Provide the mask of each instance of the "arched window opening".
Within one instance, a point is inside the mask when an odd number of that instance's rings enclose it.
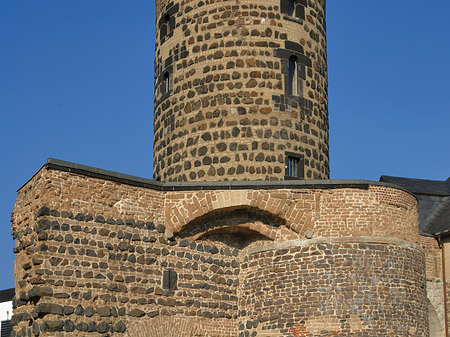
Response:
[[[289,59],[289,64],[288,85],[288,94],[291,95],[297,95],[297,60],[295,56],[291,56]]]
[[[163,40],[167,35],[167,31],[168,25],[164,24],[161,25],[160,34],[160,40]]]
[[[299,0],[280,0],[280,10],[282,14],[286,14],[284,18],[290,19],[289,18],[293,19],[304,20],[305,18],[305,8],[303,2]]]
[[[170,75],[168,71],[167,71],[165,72],[164,72],[162,81],[161,86],[161,94],[164,95],[169,93],[171,89],[170,80]]]
[[[286,12],[287,10],[286,14],[290,16],[293,16],[295,8],[295,4],[293,0],[287,0],[286,3]]]
[[[297,5],[295,8],[295,17],[298,19],[303,19],[304,21],[305,17],[305,7],[301,6],[302,5]]]
[[[170,15],[168,14],[167,13],[164,17],[163,25],[166,25],[167,28],[166,29],[167,34],[169,34],[171,30],[170,27]]]
[[[171,31],[173,27],[172,27],[170,22],[171,20],[171,16],[168,14],[167,14],[162,17],[160,27],[160,38],[161,42],[163,42],[168,38]]]

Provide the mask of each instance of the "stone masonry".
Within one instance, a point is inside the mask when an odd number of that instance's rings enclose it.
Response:
[[[157,0],[156,9],[155,109],[154,114],[154,181],[51,159],[19,190],[12,216],[12,231],[16,246],[13,336],[94,336],[155,337],[180,336],[205,337],[375,337],[442,337],[445,316],[442,296],[444,289],[439,247],[433,238],[419,236],[417,197],[400,187],[384,182],[329,180],[328,125],[325,0],[270,0],[263,2],[244,0]]]
[[[308,181],[277,182],[160,183],[51,159],[35,176],[20,189],[13,214],[13,229],[16,242],[16,307],[14,312],[15,336],[96,336],[127,335],[134,326],[155,327],[162,322],[172,322],[176,325],[186,321],[203,336],[428,336],[425,267],[425,255],[418,244],[416,199],[408,193],[385,183],[354,181]]]
[[[161,181],[274,180],[285,179],[286,157],[295,156],[300,159],[303,179],[329,179],[325,1],[309,0],[272,0],[261,3],[250,1],[179,0],[167,1],[158,0],[156,13],[157,29],[156,38],[154,140],[154,178]],[[295,64],[290,78],[289,60],[294,60]]]
[[[430,331],[430,336],[441,337],[445,337],[445,332],[444,291],[443,282],[442,257],[442,251],[435,239],[431,237],[420,236],[420,243],[425,253],[426,261],[426,274],[427,288],[428,308]],[[450,282],[447,282],[447,297],[450,297]],[[450,312],[447,312],[447,317],[450,317]],[[449,280],[449,274],[447,274],[447,280]],[[450,308],[449,304],[447,302],[447,308]],[[450,247],[450,246],[447,242],[447,247]]]

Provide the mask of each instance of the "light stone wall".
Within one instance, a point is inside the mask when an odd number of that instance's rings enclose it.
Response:
[[[436,331],[444,330],[436,335],[440,337],[440,335],[445,334],[445,320],[444,313],[445,309],[444,302],[442,262],[442,251],[444,248],[446,253],[450,244],[444,243],[442,247],[439,247],[437,240],[433,237],[420,236],[420,243],[425,253],[426,270],[427,278],[427,295],[434,312],[435,312],[439,321],[440,327],[436,324]],[[446,274],[448,275],[448,269],[450,268],[450,264],[448,259],[446,259]],[[448,276],[447,277],[447,302],[450,295],[450,289],[448,285]],[[449,306],[447,303],[447,316],[450,316]]]
[[[427,297],[432,308],[429,308],[431,315],[435,312],[437,316],[438,322],[430,322],[430,331],[431,329],[436,332],[430,335],[430,337],[445,337],[445,333],[444,326],[445,328],[444,307],[444,301],[443,284],[442,279],[438,278],[433,278],[427,277]],[[431,325],[434,323],[433,328]]]

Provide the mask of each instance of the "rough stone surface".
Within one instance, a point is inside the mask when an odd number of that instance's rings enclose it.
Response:
[[[382,331],[382,335],[404,335],[407,329],[412,336],[427,336],[425,262],[431,272],[440,251],[432,242],[420,240],[417,230],[417,201],[409,193],[391,187],[374,184],[363,188],[349,187],[320,188],[320,183],[316,187],[259,189],[195,190],[163,191],[145,187],[138,187],[60,170],[43,168],[20,190],[13,214],[13,227],[16,234],[16,247],[26,247],[17,251],[15,275],[17,295],[23,293],[22,302],[14,311],[15,332],[38,326],[41,336],[56,332],[73,336],[100,336],[107,333],[125,334],[137,324],[187,319],[193,328],[215,336],[268,336],[290,335],[333,336],[339,331],[342,337]],[[50,205],[54,215],[37,214],[42,205]],[[60,234],[74,236],[70,243],[58,240]],[[24,269],[25,262],[32,259],[40,262]],[[85,215],[77,220],[64,215],[70,213]],[[430,251],[424,256],[418,243],[425,247],[427,243]],[[31,240],[44,231],[46,240]],[[166,239],[167,228],[174,234],[170,240]],[[381,306],[390,312],[387,318],[381,310]],[[100,216],[110,221],[94,221]]]
[[[385,336],[442,337],[444,314],[441,249],[433,239],[418,235],[417,201],[411,194],[391,186],[369,182],[348,184],[322,182],[329,177],[328,114],[325,0],[270,0],[266,2],[221,0],[156,0],[156,22],[154,141],[154,181],[55,164],[42,167],[19,191],[12,216],[15,260],[16,299],[13,318],[14,336],[62,336],[85,337],[127,336],[270,337]],[[299,178],[308,180],[309,185],[272,182],[286,179],[289,157],[298,167]],[[210,182],[228,180],[262,180],[260,185],[213,187]],[[450,243],[444,243],[448,257],[450,262]]]
[[[325,179],[329,178],[328,112],[325,5],[323,0],[295,1],[296,11],[291,16],[286,14],[285,4],[288,0],[259,3],[248,1],[233,2],[229,1],[213,2],[198,0],[186,4],[182,1],[157,0],[156,5],[157,11],[155,87],[154,142],[154,178],[162,181],[247,180],[284,180],[287,153],[304,156],[304,179]],[[292,93],[288,88],[289,74],[288,65],[290,56],[296,59],[296,69]],[[264,161],[258,156],[264,146]]]

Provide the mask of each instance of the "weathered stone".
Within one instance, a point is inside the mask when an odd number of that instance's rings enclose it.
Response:
[[[28,298],[42,297],[47,296],[52,296],[53,294],[53,289],[50,287],[33,287],[28,293]]]
[[[252,88],[257,86],[257,81],[253,79],[251,79],[246,83],[246,87],[248,88]]]
[[[64,331],[67,332],[73,332],[75,330],[75,326],[73,322],[71,320],[67,320],[65,321],[64,322]]]
[[[84,312],[84,315],[87,317],[92,317],[94,315],[94,311],[93,307],[90,306],[86,308]]]
[[[126,327],[123,321],[119,321],[114,324],[114,330],[115,332],[124,333],[126,331]]]
[[[75,329],[79,331],[86,332],[88,329],[88,324],[83,322],[79,322],[81,323],[76,324],[75,328],[77,328]]]
[[[128,312],[128,315],[134,317],[141,317],[145,315],[145,312],[139,309],[135,308]]]
[[[94,222],[99,223],[104,223],[106,222],[103,216],[96,216]]]
[[[78,305],[77,306],[75,310],[75,314],[81,316],[85,315],[84,314],[84,309],[80,304]]]
[[[48,332],[52,332],[63,331],[64,327],[64,321],[55,321],[51,320],[53,321],[45,321],[45,322],[41,324],[40,328],[41,332],[45,332],[44,333]]]
[[[97,323],[93,321],[88,323],[87,332],[96,332],[97,330]]]
[[[100,307],[95,310],[95,312],[101,317],[107,317],[111,316],[111,311],[110,307]]]
[[[188,240],[184,239],[185,240],[181,240],[179,243],[180,248],[181,247],[185,247],[189,246],[190,242]]]
[[[38,217],[50,215],[50,210],[49,208],[44,206],[45,207],[42,207],[37,211],[35,215],[35,219],[40,218]]]
[[[39,303],[36,307],[35,311],[41,316],[48,314],[52,314],[63,315],[63,306],[62,306],[58,304],[44,303]]]
[[[26,313],[22,313],[14,314],[11,319],[11,324],[14,326],[18,324],[20,322],[25,321],[29,321],[32,319],[30,315],[31,314],[24,312]]]
[[[74,313],[74,308],[71,306],[65,305],[63,308],[63,314],[66,315],[72,315],[70,314]]]
[[[40,335],[40,331],[39,324],[36,322],[34,322],[32,323],[31,332],[33,336],[38,336]],[[12,334],[11,336],[13,336]]]

